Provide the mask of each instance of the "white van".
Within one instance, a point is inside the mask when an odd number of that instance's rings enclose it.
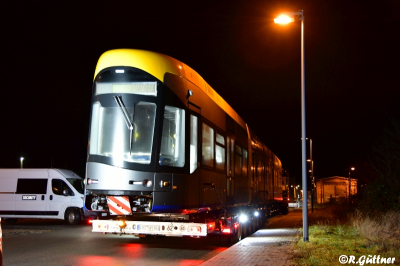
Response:
[[[1,222],[1,217],[0,219],[0,266],[3,266],[3,256],[2,241],[2,237]]]
[[[0,169],[0,216],[8,223],[14,223],[21,218],[64,219],[70,224],[76,224],[80,222],[83,213],[82,209],[84,205],[84,190],[83,179],[73,172],[69,170],[55,169]]]

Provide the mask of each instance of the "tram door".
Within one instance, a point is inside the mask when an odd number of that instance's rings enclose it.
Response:
[[[189,149],[190,175],[188,179],[188,187],[190,190],[188,193],[188,206],[199,206],[201,201],[200,197],[201,195],[201,188],[199,188],[201,171],[198,170],[199,164],[199,153],[200,149],[199,142],[200,144],[199,137],[199,117],[194,113],[189,113],[190,119],[190,134],[189,143],[190,147]]]
[[[227,147],[226,151],[227,159],[227,168],[226,166],[227,174],[227,203],[230,204],[234,204],[235,188],[235,177],[234,172],[235,174],[234,167],[234,141],[233,134],[228,131],[227,134]]]
[[[259,193],[259,187],[258,189],[259,181],[258,183],[259,175],[259,170],[258,172],[259,166],[259,158],[257,154],[255,153],[253,153],[253,166],[252,185],[253,191],[255,191],[254,199],[257,201],[258,201]]]

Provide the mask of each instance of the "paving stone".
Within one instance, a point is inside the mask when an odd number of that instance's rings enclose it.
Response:
[[[300,231],[297,229],[261,229],[252,235],[242,240],[216,256],[208,260],[201,264],[203,266],[224,265],[235,266],[256,265],[254,266],[263,265],[272,265],[276,266],[283,265],[291,265],[291,261],[293,257],[293,251],[291,245],[299,240],[300,236]]]

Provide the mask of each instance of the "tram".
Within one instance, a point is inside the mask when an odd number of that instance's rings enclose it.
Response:
[[[278,157],[262,142],[228,103],[195,71],[184,63],[166,55],[150,51],[130,49],[118,49],[105,52],[98,60],[93,83],[88,151],[85,184],[86,208],[91,211],[103,212],[103,217],[123,217],[128,220],[160,214],[202,216],[199,214],[222,211],[236,216],[240,211],[253,209],[265,211],[267,203],[282,198],[282,189],[285,189],[285,182],[282,178],[282,164]]]

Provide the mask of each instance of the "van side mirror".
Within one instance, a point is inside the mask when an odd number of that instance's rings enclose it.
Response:
[[[63,191],[63,195],[66,196],[74,196],[74,193],[68,189],[64,189]]]

